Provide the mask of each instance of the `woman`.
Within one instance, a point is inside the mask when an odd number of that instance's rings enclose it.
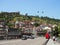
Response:
[[[45,34],[46,39],[50,39],[50,36],[48,32]]]

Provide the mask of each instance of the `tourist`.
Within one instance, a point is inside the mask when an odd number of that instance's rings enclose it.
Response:
[[[50,37],[50,33],[49,35],[48,31],[45,35],[46,39],[48,39],[49,41]]]

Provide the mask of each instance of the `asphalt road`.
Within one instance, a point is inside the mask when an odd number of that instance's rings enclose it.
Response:
[[[58,41],[53,41],[51,38],[46,45],[60,45],[60,43],[56,42]]]
[[[31,39],[23,40],[19,39],[11,40],[0,40],[0,45],[43,45],[46,41],[47,40],[43,37],[37,37],[39,38]]]

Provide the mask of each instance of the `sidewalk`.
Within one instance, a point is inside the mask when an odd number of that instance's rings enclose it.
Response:
[[[54,42],[51,38],[46,45],[60,45],[60,43],[59,43],[55,41],[55,44]]]
[[[60,44],[60,38],[57,38],[57,42],[59,42]]]

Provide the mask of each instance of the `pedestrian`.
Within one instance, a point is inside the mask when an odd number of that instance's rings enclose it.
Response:
[[[56,38],[55,40],[55,36],[53,36],[53,41],[55,45]]]
[[[53,36],[53,41],[55,41],[55,36]]]
[[[45,35],[46,39],[50,40],[48,39],[50,39],[50,35],[48,31]]]

